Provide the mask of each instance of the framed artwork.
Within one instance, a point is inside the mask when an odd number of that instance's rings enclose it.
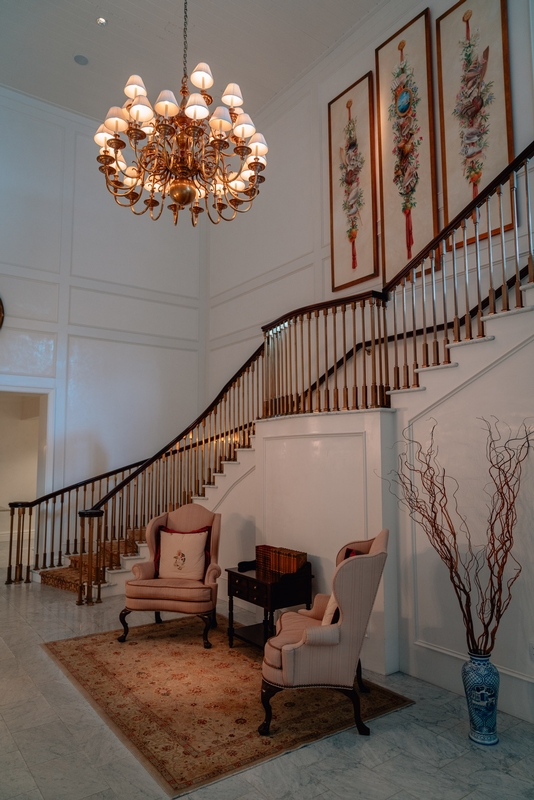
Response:
[[[431,45],[429,9],[426,9],[376,49],[376,67],[377,79],[381,230],[382,259],[384,284],[388,283],[437,233],[437,201],[432,86]]]
[[[448,224],[514,157],[508,44],[507,6],[506,0],[461,0],[436,20],[437,36],[441,152],[442,162],[444,205],[444,223]],[[509,193],[503,193],[504,219],[506,228],[513,222]],[[491,228],[496,231],[499,226],[497,200],[493,197],[491,205]],[[487,235],[487,217],[482,213],[479,226],[481,235]],[[473,228],[470,222],[469,241],[472,237]]]
[[[330,102],[328,106],[330,193],[331,259],[332,291],[338,291],[379,275],[377,248],[374,133],[374,113],[372,72],[369,72]]]

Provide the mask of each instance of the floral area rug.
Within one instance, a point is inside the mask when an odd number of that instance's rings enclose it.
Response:
[[[325,689],[284,690],[272,699],[273,717],[270,737],[261,737],[256,730],[265,717],[260,699],[262,651],[238,640],[231,650],[228,645],[225,618],[220,618],[218,628],[210,632],[211,650],[204,650],[202,643],[203,622],[194,616],[131,628],[126,644],[117,643],[118,630],[49,643],[44,646],[126,743],[133,746],[143,762],[164,788],[175,796],[323,737],[354,725],[352,702],[341,693]],[[369,684],[372,692],[362,695],[362,718],[368,720],[409,705],[411,701],[377,685]]]

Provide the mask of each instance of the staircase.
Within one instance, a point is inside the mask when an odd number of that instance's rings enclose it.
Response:
[[[530,195],[529,161],[534,154],[533,142],[380,292],[366,292],[298,309],[264,326],[264,342],[198,418],[152,458],[63,489],[29,503],[11,503],[11,536],[7,584],[29,582],[38,575],[41,581],[77,592],[79,604],[99,602],[104,595],[121,593],[133,563],[148,557],[140,533],[152,517],[193,500],[215,511],[238,484],[255,469],[253,444],[256,421],[275,417],[384,408],[402,408],[409,401],[414,410],[426,408],[510,350],[510,336],[522,340],[530,334],[534,300],[534,255]],[[499,210],[497,226],[489,238],[484,238],[481,220],[487,219],[496,202]],[[502,195],[510,192],[513,222],[509,226],[503,216]]]

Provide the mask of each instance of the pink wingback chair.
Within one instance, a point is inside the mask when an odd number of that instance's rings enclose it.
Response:
[[[323,687],[337,689],[349,697],[353,703],[355,723],[360,734],[369,735],[369,729],[361,720],[359,696],[353,685],[357,675],[360,691],[369,691],[361,681],[360,653],[386,559],[389,531],[385,529],[374,539],[351,542],[343,546],[337,556],[331,595],[317,594],[312,609],[283,613],[277,623],[277,634],[266,642],[262,667],[262,686],[261,697],[266,716],[258,730],[261,735],[268,735],[272,717],[271,698],[285,688]],[[347,549],[357,551],[358,555],[345,558]]]
[[[204,648],[212,648],[208,638],[209,629],[216,626],[217,580],[221,573],[218,558],[221,518],[220,514],[211,512],[199,505],[191,503],[152,519],[147,525],[146,538],[149,549],[150,560],[133,566],[134,579],[127,581],[125,589],[126,605],[120,614],[120,621],[125,632],[117,640],[125,642],[129,629],[125,617],[133,611],[154,611],[157,624],[161,622],[161,612],[166,611],[198,615],[205,623],[203,634]],[[190,580],[183,578],[157,578],[155,559],[160,526],[186,533],[196,531],[207,526],[211,528],[209,539],[209,561],[203,580]]]

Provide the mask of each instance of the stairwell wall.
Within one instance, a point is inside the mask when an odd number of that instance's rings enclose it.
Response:
[[[382,4],[309,72],[276,98],[254,121],[269,143],[267,178],[253,211],[225,228],[210,231],[208,374],[209,395],[214,395],[261,341],[261,325],[292,309],[331,298],[330,268],[327,103],[374,66],[374,49],[426,7],[430,5],[432,37],[435,46],[435,19],[453,4],[448,0],[434,0],[430,3],[394,0]],[[476,416],[494,414],[514,427],[531,412],[532,383],[523,367],[528,362],[531,344],[513,352],[515,345],[528,339],[519,327],[527,323],[512,319],[502,322],[513,329],[503,346],[481,363],[478,348],[495,344],[474,345],[472,355],[461,353],[465,372],[456,380],[454,391],[446,387],[446,377],[436,379],[441,387],[434,398],[399,396],[394,402],[397,412],[391,447],[406,425],[414,425],[414,431],[424,437],[430,415],[436,417],[445,442],[443,450],[458,478],[464,482],[463,499],[477,538],[485,528],[485,512],[481,498],[487,477],[483,434]],[[401,670],[461,693],[460,662],[466,655],[464,631],[444,566],[405,514],[399,513],[392,533],[401,548],[396,568],[400,595],[390,600],[398,612]],[[528,642],[534,639],[534,617],[528,590],[534,576],[530,543],[533,474],[531,462],[526,468],[519,506],[521,522],[517,529],[518,555],[524,569],[498,637],[495,662],[504,669],[500,708],[525,719],[534,720],[534,666],[528,656]],[[534,111],[531,28],[534,17],[533,3],[528,0],[508,2],[515,149],[517,153],[532,140]],[[270,488],[255,474],[256,490],[247,496],[245,520],[228,498],[227,507],[233,523],[226,526],[226,535],[247,528],[247,550],[228,544],[233,558],[250,558],[251,526],[256,525],[258,541],[285,545],[274,527],[266,531],[261,516],[261,494]],[[305,532],[293,532],[292,546],[313,552]],[[382,659],[382,672],[394,667],[395,659]],[[319,567],[328,566],[328,555],[321,550]],[[332,522],[342,518],[333,507]],[[442,191],[437,198],[442,219]],[[357,286],[335,295],[351,294]],[[288,503],[292,484],[288,477]]]
[[[200,231],[182,224],[179,241],[169,212],[156,224],[146,217],[136,221],[128,209],[119,209],[107,192],[96,162],[97,148],[92,139],[98,123],[0,87],[0,154],[2,177],[0,185],[0,293],[7,313],[0,335],[0,391],[47,393],[49,413],[46,479],[41,491],[49,491],[150,456],[196,416],[203,391],[203,370],[204,306],[200,288],[202,279]],[[10,502],[29,498],[9,497]]]
[[[301,306],[381,286],[381,278],[334,294],[331,290],[328,149],[328,102],[367,72],[375,68],[375,48],[427,7],[430,7],[434,65],[434,97],[436,113],[438,109],[435,34],[435,20],[453,4],[449,0],[389,0],[383,2],[307,73],[280,94],[253,119],[257,127],[266,137],[269,147],[266,181],[251,211],[228,225],[220,225],[210,231],[209,283],[208,392],[213,397],[262,340],[260,326],[288,311]],[[532,0],[512,0],[508,5],[515,148],[517,153],[531,141],[534,128],[533,69],[530,33],[534,13]],[[438,162],[438,204],[442,221],[441,176]]]

